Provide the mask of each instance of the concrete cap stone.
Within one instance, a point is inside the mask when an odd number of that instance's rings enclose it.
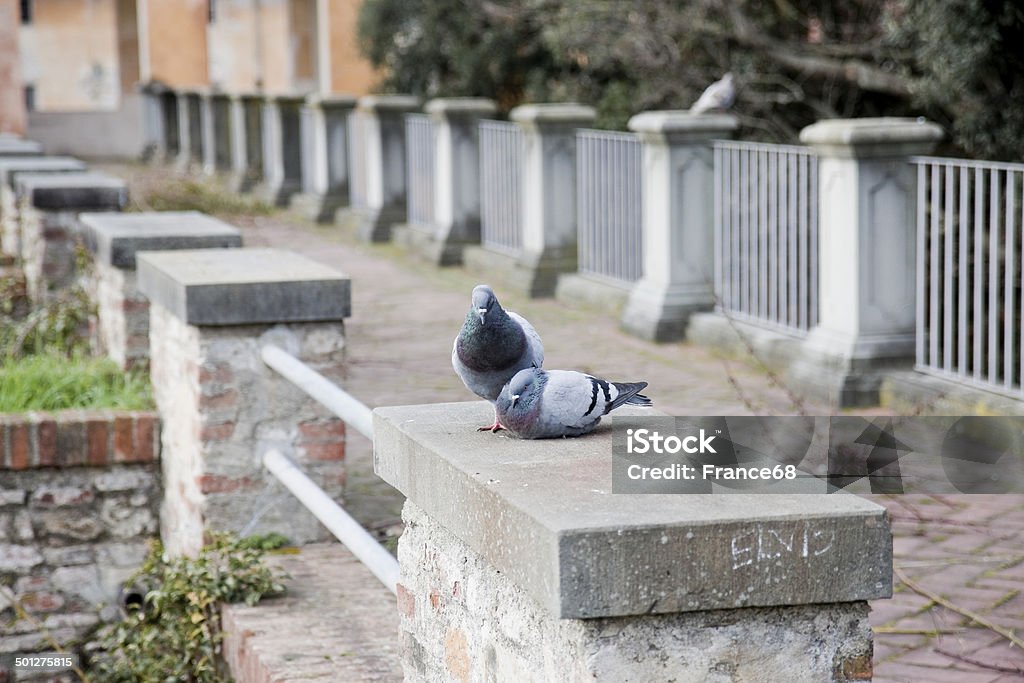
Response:
[[[943,128],[922,118],[883,117],[879,118],[840,119],[821,121],[803,129],[800,134],[800,141],[829,155],[844,157],[886,157],[929,153],[944,136]]]
[[[374,412],[374,456],[376,473],[512,580],[557,617],[588,618],[802,604],[859,601],[890,596],[892,576],[891,536],[884,508],[852,494],[755,495],[751,494],[712,495],[612,494],[612,449],[610,425],[603,424],[589,436],[573,439],[526,441],[475,430],[494,417],[489,402],[473,402],[378,408]],[[617,412],[616,424],[653,411],[626,407]]]
[[[15,156],[41,155],[43,152],[42,145],[35,141],[25,139],[10,135],[6,135],[0,138],[0,157]]]
[[[627,125],[630,130],[641,134],[700,140],[725,137],[730,137],[739,126],[738,118],[728,114],[695,114],[685,110],[646,111],[631,117]]]
[[[350,315],[350,278],[339,271],[298,254],[284,250],[265,248],[247,249],[212,249],[148,252],[136,252],[138,288],[153,303],[162,305],[186,323],[199,326],[217,326],[298,322],[339,321]]]
[[[510,120],[520,123],[590,124],[596,117],[596,110],[592,107],[575,103],[543,103],[523,105],[513,108],[509,115]]]
[[[305,103],[310,106],[318,106],[325,109],[334,108],[341,108],[350,109],[355,108],[358,102],[357,96],[346,94],[336,94],[326,95],[314,92],[307,95],[305,99]]]
[[[0,157],[0,185],[14,186],[14,180],[19,173],[56,173],[79,172],[85,171],[87,167],[83,161],[71,157],[61,156],[13,156],[4,158]]]
[[[489,98],[465,97],[461,98],[438,98],[428,101],[423,110],[429,114],[439,116],[482,116],[493,115],[497,110],[497,104]]]
[[[422,102],[419,97],[411,95],[367,95],[359,98],[357,106],[359,110],[368,111],[411,112],[419,110]]]
[[[38,209],[50,211],[79,210],[121,210],[128,202],[128,192],[126,183],[120,179],[100,172],[72,172],[68,173],[20,173],[15,179],[15,193],[21,199],[26,199],[30,205]]]
[[[136,252],[141,251],[154,251],[240,247],[242,243],[241,233],[238,229],[222,221],[197,211],[167,212],[119,213],[83,213],[78,219],[85,229],[86,240],[101,262],[116,267],[131,270],[136,268]]]

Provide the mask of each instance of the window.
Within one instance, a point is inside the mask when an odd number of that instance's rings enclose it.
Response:
[[[20,18],[22,24],[32,24],[32,4],[33,0],[20,0]]]
[[[24,88],[24,102],[26,111],[31,112],[36,110],[36,102],[35,85],[26,85]]]

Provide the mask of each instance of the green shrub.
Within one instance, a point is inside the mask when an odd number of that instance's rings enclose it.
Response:
[[[223,603],[244,602],[252,606],[265,595],[283,592],[281,577],[264,564],[265,546],[277,546],[281,539],[264,541],[240,540],[225,534],[214,534],[210,543],[194,558],[167,558],[158,542],[154,544],[148,557],[131,582],[147,591],[143,603],[128,613],[124,620],[101,633],[97,643],[101,652],[94,659],[91,673],[94,679],[112,683],[159,682],[218,683],[225,680],[218,667],[222,638],[219,607]]]
[[[271,213],[272,207],[265,203],[242,194],[229,192],[209,182],[202,182],[186,179],[168,181],[148,190],[131,208],[135,211],[197,211],[213,215],[251,214],[264,215]]]
[[[89,358],[78,355],[69,358],[55,354],[43,354],[0,360],[0,412],[18,412],[30,410],[59,410],[75,408],[109,408],[137,410],[152,408],[148,378],[140,373],[124,373],[110,360]]]

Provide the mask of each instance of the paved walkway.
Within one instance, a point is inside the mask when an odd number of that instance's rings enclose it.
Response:
[[[875,681],[988,683],[1024,680],[1024,651],[992,629],[991,625],[1013,638],[1024,637],[1024,496],[877,497],[892,513],[895,536],[894,551],[898,577],[894,599],[874,602],[871,620],[876,629]],[[392,245],[362,245],[336,227],[319,227],[283,214],[267,217],[234,217],[248,246],[270,245],[293,249],[349,273],[353,281],[353,314],[348,323],[348,367],[344,387],[371,406],[474,399],[450,369],[451,344],[467,309],[469,291],[478,281],[459,269],[439,269],[412,260]],[[798,411],[789,394],[754,364],[722,359],[710,351],[684,344],[654,345],[621,333],[615,320],[602,313],[570,308],[552,300],[533,301],[502,295],[504,305],[527,316],[544,336],[548,368],[571,367],[622,381],[647,380],[657,407],[668,414],[792,414]],[[354,436],[349,447],[349,490],[345,504],[367,526],[394,534],[402,499],[372,474],[372,455],[366,441]],[[990,624],[989,628],[917,592],[927,592]],[[808,403],[805,413],[828,414],[826,407]]]

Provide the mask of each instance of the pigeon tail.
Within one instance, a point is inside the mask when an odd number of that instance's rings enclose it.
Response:
[[[644,395],[639,393],[648,386],[648,382],[624,383],[620,383],[614,382],[613,385],[619,392],[618,396],[608,405],[605,414],[625,404],[648,407],[653,405],[651,399]]]

